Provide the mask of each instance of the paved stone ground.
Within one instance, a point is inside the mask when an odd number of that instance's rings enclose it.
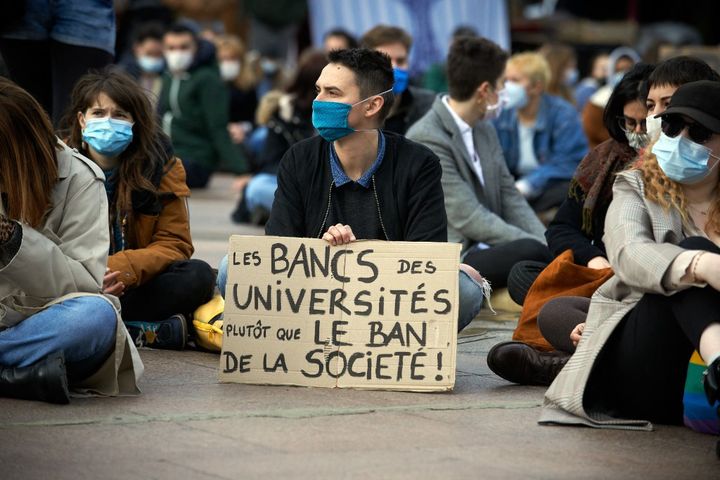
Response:
[[[452,393],[424,394],[218,384],[216,378],[219,356],[200,352],[140,351],[146,366],[140,397],[75,399],[68,407],[0,399],[0,479],[137,479],[334,478],[539,478],[668,478],[720,478],[720,462],[713,457],[714,438],[697,434],[681,427],[658,427],[653,433],[609,431],[564,427],[541,427],[536,424],[544,389],[511,385],[491,374],[484,359],[492,344],[510,337],[515,315],[507,313],[477,318],[459,339],[456,388]],[[233,206],[227,178],[219,177],[210,192],[197,193],[190,203],[197,256],[216,265],[224,252],[228,233],[262,233],[259,229],[234,227],[227,219]]]

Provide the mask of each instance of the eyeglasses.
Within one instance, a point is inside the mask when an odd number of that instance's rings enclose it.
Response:
[[[617,117],[617,122],[619,126],[623,131],[628,132],[635,132],[639,124],[643,132],[646,132],[646,120],[642,119],[640,122],[635,119],[623,115]]]
[[[688,131],[688,135],[691,140],[699,144],[703,144],[709,140],[713,134],[713,132],[700,124],[699,123],[686,121],[681,115],[668,115],[663,117],[662,116],[661,128],[663,133],[669,137],[674,138],[679,134],[687,127]]]

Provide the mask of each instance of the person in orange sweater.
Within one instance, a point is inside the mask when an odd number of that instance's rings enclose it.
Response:
[[[185,315],[211,299],[214,287],[214,273],[206,262],[190,259],[194,250],[190,233],[187,199],[190,193],[181,161],[173,155],[169,140],[159,129],[148,98],[131,78],[117,71],[107,70],[83,76],[74,88],[65,123],[70,129],[69,144],[94,161],[105,173],[105,186],[110,207],[109,222],[110,238],[108,266],[103,285],[103,292],[120,298],[123,320],[136,344],[159,348],[183,349],[187,338],[187,320]]]

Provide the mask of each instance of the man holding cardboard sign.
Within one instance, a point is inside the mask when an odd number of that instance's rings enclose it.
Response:
[[[316,84],[318,95],[313,105],[313,123],[320,135],[293,145],[283,157],[278,174],[278,189],[265,233],[282,237],[321,238],[326,241],[254,239],[257,249],[234,236],[231,243],[231,282],[227,284],[228,258],[224,259],[219,269],[218,286],[228,297],[228,320],[224,338],[222,379],[266,383],[427,390],[450,389],[454,383],[455,333],[470,323],[481,307],[485,290],[481,276],[472,269],[458,271],[459,245],[447,243],[447,220],[444,207],[439,160],[429,149],[395,134],[379,130],[392,105],[393,73],[388,56],[365,48],[332,52]],[[278,303],[285,301],[295,315],[290,333],[297,347],[286,351],[263,341],[278,334],[280,311],[268,311],[265,304],[270,296]],[[413,287],[419,297],[437,303],[433,306],[416,306],[412,292],[403,288],[411,280],[420,279]],[[387,244],[351,247],[347,245],[361,239],[394,241]],[[260,335],[247,346],[249,328]],[[355,269],[364,269],[364,277],[348,275]],[[373,283],[379,275],[385,277],[374,288],[362,282]],[[408,245],[399,241],[445,243]],[[275,277],[287,266],[287,279]],[[449,301],[449,310],[439,306],[443,298]],[[363,317],[365,305],[376,308]],[[323,302],[336,312],[319,309]],[[428,365],[437,370],[432,376],[426,372]],[[388,301],[395,306],[383,310]],[[296,319],[306,323],[297,327]],[[300,294],[307,303],[301,306]]]
[[[379,130],[392,105],[393,72],[389,58],[385,54],[367,49],[352,49],[330,52],[328,65],[324,68],[316,84],[318,95],[313,105],[313,124],[321,135],[298,143],[286,152],[279,167],[278,184],[272,211],[265,231],[269,235],[314,238],[322,238],[336,246],[360,239],[447,242],[447,220],[441,183],[441,170],[438,158],[431,150],[402,136]],[[490,289],[474,269],[462,264],[459,279],[459,310],[458,331],[469,324],[481,308],[484,294]],[[222,261],[218,276],[218,286],[224,295],[227,278],[227,258]]]

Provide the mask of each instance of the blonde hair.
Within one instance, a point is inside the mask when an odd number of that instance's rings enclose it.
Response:
[[[526,52],[512,55],[506,64],[517,68],[533,83],[538,82],[542,83],[545,89],[549,86],[552,77],[549,65],[546,59],[540,54],[533,52]]]
[[[688,207],[688,202],[680,184],[668,178],[661,168],[655,156],[652,152],[652,143],[646,149],[637,167],[642,174],[646,199],[656,202],[668,211],[672,208],[677,210],[684,222],[689,222]],[[716,197],[708,212],[708,220],[704,230],[720,233],[720,191],[716,191]]]
[[[224,35],[216,38],[214,42],[219,55],[220,50],[228,51],[232,55],[240,59],[242,63],[240,72],[233,83],[241,90],[249,90],[255,87],[259,80],[259,75],[257,61],[252,59],[250,55],[247,55],[245,45],[239,37],[232,35]]]

